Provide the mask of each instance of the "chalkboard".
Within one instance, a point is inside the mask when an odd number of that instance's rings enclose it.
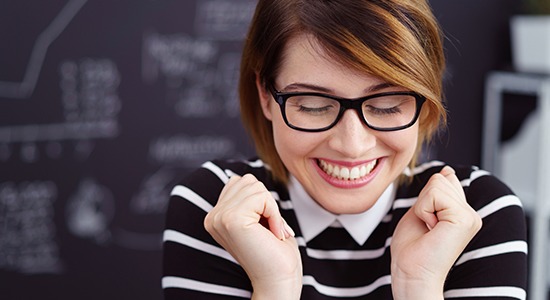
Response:
[[[251,144],[240,124],[236,89],[242,44],[256,0],[1,0],[0,5],[0,299],[161,299],[161,243],[164,214],[171,186],[206,160],[227,157],[238,158],[254,155]],[[519,0],[459,1],[430,1],[444,29],[448,66],[445,78],[445,93],[450,115],[446,134],[435,140],[427,156],[457,164],[479,164],[484,80],[487,72],[508,66],[510,60],[508,18],[517,11]]]
[[[248,157],[253,153],[251,144],[240,124],[236,89],[242,42],[252,15],[255,0],[93,0],[42,1],[38,0],[2,0],[0,7],[0,299],[161,299],[160,277],[163,218],[170,190],[175,183],[206,160],[218,157]]]

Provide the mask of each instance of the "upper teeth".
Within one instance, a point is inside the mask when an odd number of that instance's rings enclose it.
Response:
[[[328,174],[333,177],[340,179],[347,180],[353,180],[358,179],[367,175],[372,171],[376,164],[378,160],[374,160],[369,163],[365,165],[357,166],[353,167],[350,169],[346,167],[331,164],[323,160],[319,160],[321,168]]]

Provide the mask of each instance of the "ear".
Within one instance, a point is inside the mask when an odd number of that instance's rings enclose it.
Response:
[[[269,120],[272,121],[271,105],[273,102],[271,94],[267,91],[265,86],[260,78],[259,74],[256,73],[256,85],[260,102],[264,116]]]

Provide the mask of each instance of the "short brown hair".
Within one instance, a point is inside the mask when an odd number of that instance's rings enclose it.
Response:
[[[275,148],[271,122],[263,115],[256,85],[256,75],[265,84],[274,80],[277,76],[284,48],[290,39],[301,34],[312,36],[325,48],[331,57],[345,66],[374,75],[390,83],[404,87],[423,95],[427,100],[423,107],[419,120],[419,139],[416,154],[410,164],[413,168],[424,142],[429,141],[438,128],[445,122],[446,114],[442,101],[442,78],[445,66],[441,31],[428,3],[423,0],[259,0],[244,46],[241,64],[239,87],[241,114],[244,125],[252,136],[259,156],[271,169],[275,179],[285,183],[288,178],[288,173]]]

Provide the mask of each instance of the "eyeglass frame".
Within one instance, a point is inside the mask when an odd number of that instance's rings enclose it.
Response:
[[[274,84],[269,84],[268,88],[273,98],[279,105],[283,119],[288,127],[299,131],[312,132],[319,132],[326,131],[334,127],[340,120],[346,110],[351,109],[355,110],[361,118],[364,124],[373,130],[386,132],[402,130],[413,126],[417,121],[426,98],[416,92],[408,91],[384,92],[357,98],[345,98],[317,92],[281,92],[275,89]],[[338,114],[335,120],[329,125],[325,127],[316,129],[308,129],[295,126],[288,121],[285,108],[287,100],[294,96],[313,96],[326,98],[334,100],[338,102],[340,106]],[[415,97],[416,112],[411,122],[401,126],[385,128],[377,127],[369,124],[363,112],[362,106],[365,101],[375,98],[394,95],[409,95]]]

